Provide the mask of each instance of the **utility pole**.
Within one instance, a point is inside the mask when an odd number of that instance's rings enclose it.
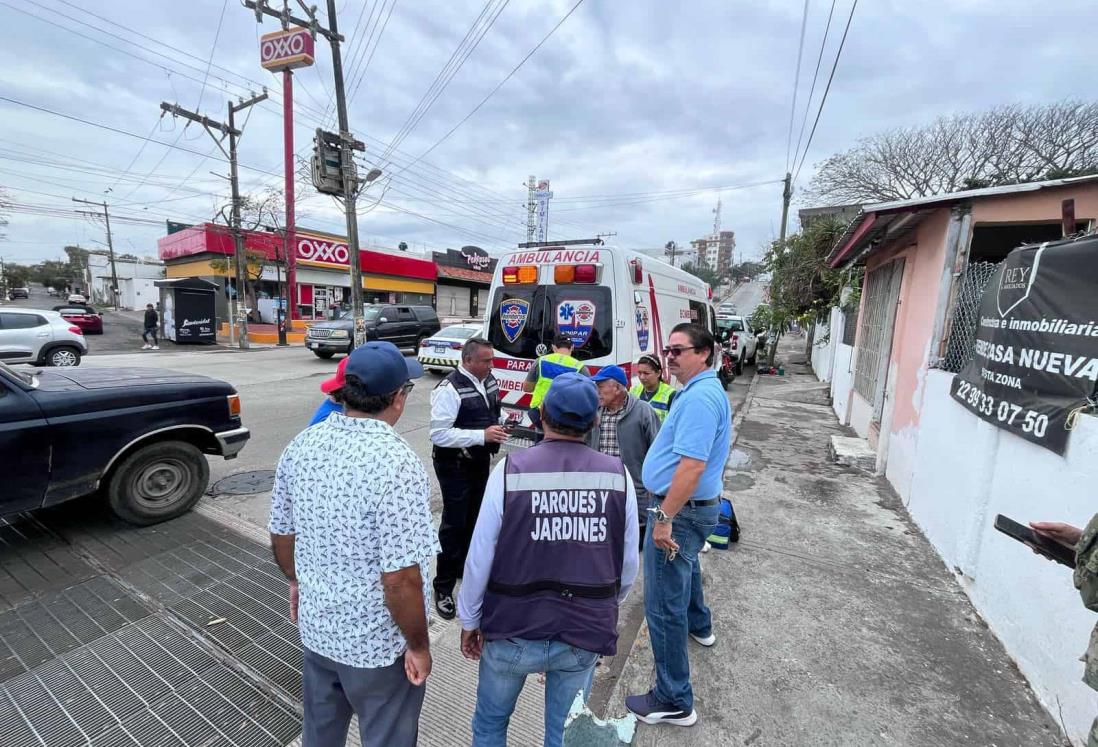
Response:
[[[675,267],[675,259],[679,252],[677,243],[672,240],[665,245],[665,255],[670,257],[671,266]]]
[[[237,319],[230,319],[230,335],[234,324],[239,323],[238,345],[240,349],[248,349],[250,345],[248,337],[247,317],[241,294],[246,292],[246,262],[244,256],[244,243],[241,231],[240,201],[237,155],[238,140],[243,132],[235,127],[235,114],[267,99],[266,90],[260,94],[235,104],[230,100],[228,104],[228,125],[182,108],[177,104],[161,103],[161,110],[201,124],[230,162],[230,181],[232,201],[231,226],[234,243],[234,262],[236,314]],[[222,142],[227,135],[229,142],[228,152],[223,146]],[[215,130],[221,133],[221,138],[214,134]]]
[[[792,195],[791,175],[788,171],[784,178],[783,201],[783,205],[780,232],[780,242],[784,243],[787,232],[787,225],[789,208]]]
[[[353,158],[354,151],[365,151],[365,144],[352,137],[349,128],[340,45],[344,39],[338,32],[335,0],[327,0],[328,28],[319,25],[315,16],[315,7],[308,7],[300,3],[309,16],[308,20],[295,17],[285,9],[281,11],[271,9],[268,5],[269,0],[243,0],[244,6],[254,10],[258,20],[264,14],[278,19],[283,23],[292,23],[309,29],[314,35],[318,33],[325,37],[331,44],[340,141],[340,168],[342,180],[342,199],[345,211],[350,272],[351,297],[354,321],[354,346],[358,347],[365,342],[365,324],[363,304],[363,289],[359,249],[356,201],[360,185],[368,183],[379,176],[381,172],[375,169],[362,180],[358,179]]]
[[[103,211],[103,215],[105,222],[107,243],[110,263],[112,280],[111,295],[113,306],[117,309],[119,305],[118,293],[119,292],[115,256],[113,248],[112,235],[109,220],[109,204],[105,201],[101,203],[75,198],[72,198],[74,202],[101,207]],[[88,283],[90,292],[91,280],[89,276]]]

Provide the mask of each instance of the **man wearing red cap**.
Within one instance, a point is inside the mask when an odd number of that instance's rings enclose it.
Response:
[[[341,400],[341,392],[345,383],[345,370],[350,356],[346,356],[338,365],[335,374],[321,383],[320,389],[327,397],[317,409],[308,425],[312,426],[324,421],[333,413],[343,413],[344,409]]]

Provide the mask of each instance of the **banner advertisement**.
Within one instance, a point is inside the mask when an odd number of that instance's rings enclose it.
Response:
[[[208,293],[190,292],[184,289],[176,289],[174,296],[174,323],[175,335],[172,339],[177,342],[216,342],[213,320],[213,296]]]
[[[953,398],[981,419],[1063,456],[1067,447],[1072,413],[1090,411],[1094,403],[1098,370],[1098,235],[1015,249],[1000,266],[986,287],[981,303],[973,357],[954,380],[951,390]]]

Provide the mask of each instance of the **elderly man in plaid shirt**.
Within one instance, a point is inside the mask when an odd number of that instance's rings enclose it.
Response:
[[[596,425],[588,435],[586,444],[602,453],[620,458],[634,481],[637,495],[641,543],[643,543],[649,496],[640,479],[644,459],[660,427],[660,421],[652,407],[629,393],[629,382],[624,370],[620,366],[610,365],[602,368],[591,377],[598,387],[600,403]]]

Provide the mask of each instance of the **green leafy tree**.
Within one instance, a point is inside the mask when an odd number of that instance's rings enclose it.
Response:
[[[682,269],[697,277],[707,283],[712,287],[717,287],[722,281],[719,274],[705,265],[699,265],[691,263],[686,263],[682,265]]]
[[[830,269],[825,262],[827,257],[845,230],[845,224],[835,220],[820,220],[798,233],[788,236],[784,242],[774,241],[763,260],[771,275],[770,290],[770,327],[779,334],[772,336],[769,358],[773,362],[779,336],[795,320],[802,322],[813,320],[830,307],[838,304],[846,273]]]
[[[764,262],[746,261],[732,267],[729,272],[729,276],[733,279],[742,279],[753,278],[764,272],[766,268]]]

